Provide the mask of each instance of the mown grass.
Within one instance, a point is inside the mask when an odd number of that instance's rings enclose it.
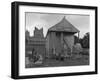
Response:
[[[45,58],[42,64],[38,65],[34,64],[35,63],[30,62],[30,64],[26,65],[26,68],[31,68],[44,67],[53,67],[66,66],[76,66],[85,65],[89,65],[89,49],[83,49],[83,51],[79,54],[72,54],[72,56],[71,57],[67,57],[62,60],[62,59],[46,58]]]

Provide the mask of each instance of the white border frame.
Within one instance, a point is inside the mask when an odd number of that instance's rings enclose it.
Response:
[[[27,75],[35,75],[48,74],[67,73],[85,72],[91,71],[95,71],[95,10],[81,9],[64,8],[60,8],[48,7],[30,6],[21,6],[23,5],[19,6],[19,74],[20,76]],[[66,66],[58,67],[50,67],[36,68],[32,68],[26,69],[25,66],[25,12],[36,12],[51,13],[59,13],[64,14],[62,13],[67,14],[79,14],[90,15],[90,41],[91,39],[90,44],[90,65],[80,66],[72,66],[64,67]]]

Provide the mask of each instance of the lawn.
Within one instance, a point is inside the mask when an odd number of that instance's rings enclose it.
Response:
[[[76,66],[85,65],[89,65],[89,55],[73,55],[72,57],[66,58],[63,60],[49,59],[44,59],[43,63],[38,65],[37,64],[33,64],[31,61],[30,64],[26,65],[26,68],[30,68],[41,67],[52,67],[65,66]]]

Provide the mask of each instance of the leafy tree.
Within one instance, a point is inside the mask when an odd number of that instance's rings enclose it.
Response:
[[[83,48],[89,48],[89,39],[90,35],[88,31],[81,40],[80,38],[80,42]]]
[[[83,38],[79,38],[76,36],[74,36],[74,44],[79,43],[80,43],[83,48],[89,48],[89,39],[90,35],[88,31],[84,36]]]

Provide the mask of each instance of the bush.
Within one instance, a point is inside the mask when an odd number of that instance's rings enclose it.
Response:
[[[80,43],[76,43],[73,47],[73,49],[72,53],[76,54],[80,54],[78,53],[82,52],[83,49]]]
[[[80,53],[83,55],[89,55],[89,49],[82,49],[84,50]]]

